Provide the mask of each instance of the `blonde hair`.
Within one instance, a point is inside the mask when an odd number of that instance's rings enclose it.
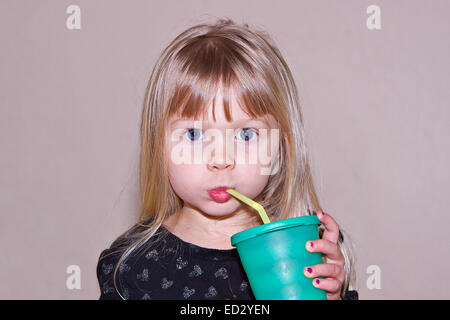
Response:
[[[280,128],[279,159],[279,171],[270,176],[267,186],[255,200],[262,204],[272,221],[311,214],[322,210],[315,189],[310,167],[309,153],[306,145],[303,118],[296,85],[290,70],[274,42],[266,32],[250,27],[246,23],[239,25],[227,17],[211,24],[202,23],[189,28],[177,36],[160,55],[151,74],[146,90],[140,132],[140,161],[139,168],[141,203],[141,210],[138,224],[120,236],[113,244],[121,254],[114,271],[114,285],[121,296],[116,284],[116,274],[121,264],[134,252],[150,241],[157,241],[154,236],[165,218],[182,208],[183,202],[174,191],[169,183],[165,150],[166,122],[172,114],[194,119],[206,112],[208,104],[213,101],[219,87],[223,88],[223,101],[226,118],[230,122],[229,95],[231,91],[235,92],[241,108],[252,117],[263,117],[271,113],[277,120]],[[342,287],[342,295],[355,280],[355,273],[352,249],[348,240],[344,246],[342,232],[337,242],[345,258],[346,277]],[[323,232],[322,226],[319,230],[321,236]]]

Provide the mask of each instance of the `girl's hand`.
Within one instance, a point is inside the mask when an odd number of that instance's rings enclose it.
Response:
[[[323,289],[327,292],[327,300],[340,300],[341,298],[340,294],[341,288],[345,278],[345,268],[344,270],[345,260],[337,243],[339,235],[339,226],[331,216],[325,213],[318,211],[317,216],[325,227],[322,239],[310,241],[307,241],[305,245],[307,250],[310,252],[321,252],[326,255],[326,263],[305,267],[304,274],[309,278],[313,278],[313,285],[318,288]],[[318,276],[323,276],[325,279],[317,279]]]

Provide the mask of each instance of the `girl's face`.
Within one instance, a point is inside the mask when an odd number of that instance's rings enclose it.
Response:
[[[210,192],[214,188],[222,186],[230,187],[253,199],[259,195],[267,184],[270,176],[270,169],[277,156],[278,148],[278,127],[275,118],[269,114],[266,118],[252,119],[241,110],[233,94],[230,102],[231,122],[226,120],[222,103],[221,91],[216,95],[215,112],[215,123],[212,114],[212,103],[208,108],[208,119],[185,120],[174,116],[168,119],[166,144],[167,148],[169,179],[173,189],[184,202],[184,206],[188,206],[207,215],[215,217],[224,217],[232,214],[241,207],[242,203],[224,191]]]

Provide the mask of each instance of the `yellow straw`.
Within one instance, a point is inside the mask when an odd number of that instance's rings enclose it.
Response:
[[[270,223],[270,221],[267,215],[263,206],[258,203],[240,193],[233,189],[227,189],[226,192],[227,192],[239,200],[245,203],[254,209],[258,212],[264,224]]]

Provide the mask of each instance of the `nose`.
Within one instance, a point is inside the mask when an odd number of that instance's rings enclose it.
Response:
[[[219,151],[223,149],[222,148],[218,148],[219,150],[215,149],[212,156],[211,157],[208,161],[207,165],[208,169],[212,171],[223,170],[230,170],[234,168],[235,166],[235,161],[234,156],[232,156],[230,152],[225,152],[225,158],[223,155],[224,153]]]
[[[233,130],[226,130],[225,134],[222,130],[216,129],[211,129],[208,133],[212,136],[208,139],[210,142],[207,147],[207,165],[208,169],[212,171],[223,170],[232,170],[235,166],[234,143],[234,134]]]
[[[234,168],[234,160],[231,164],[229,159],[228,163],[225,161],[219,161],[215,159],[213,161],[207,164],[208,169],[212,171],[222,170],[226,169],[230,169]]]

